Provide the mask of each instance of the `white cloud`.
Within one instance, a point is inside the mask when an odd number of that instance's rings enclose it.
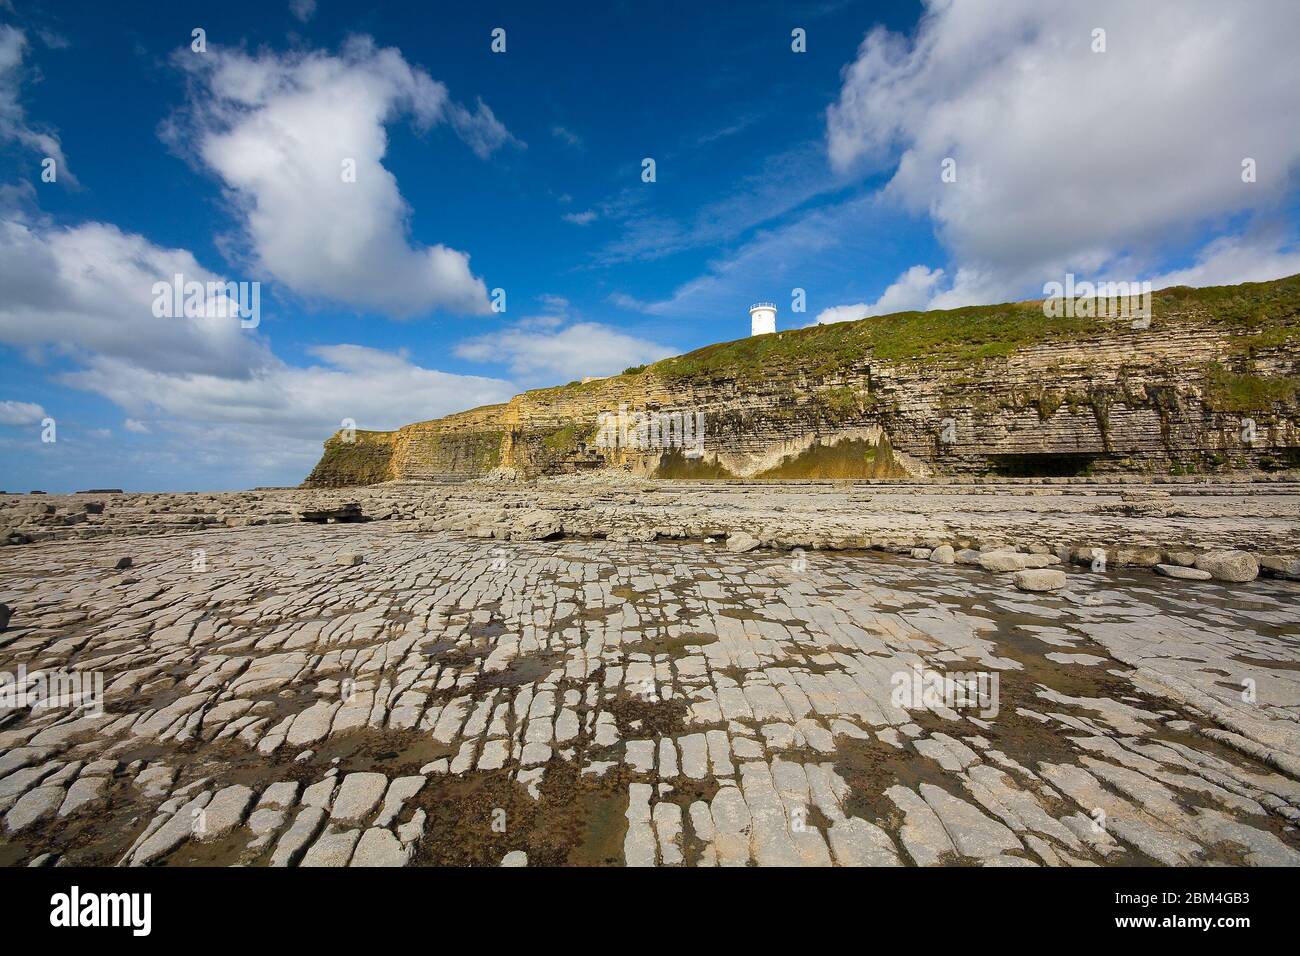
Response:
[[[607,297],[608,301],[621,308],[629,311],[651,313],[654,309],[655,303],[637,298],[622,292],[614,292]]]
[[[143,236],[97,221],[66,227],[17,209],[30,203],[30,195],[0,190],[0,343],[18,348],[34,362],[56,353],[73,367],[53,376],[57,383],[97,393],[125,410],[124,431],[148,438],[98,448],[70,440],[37,448],[43,471],[65,487],[140,483],[140,475],[168,475],[160,484],[195,487],[301,480],[320,454],[320,442],[350,417],[362,428],[386,429],[509,398],[517,389],[500,378],[452,374],[422,367],[405,354],[348,344],[315,347],[309,365],[289,365],[273,353],[262,329],[241,329],[239,319],[160,318],[153,315],[154,285],[180,273],[186,281],[215,282],[225,278],[206,270],[188,250],[159,247]],[[301,76],[285,77],[280,61],[250,60],[210,81],[237,105],[216,105],[243,117],[228,130],[229,136],[274,102],[290,113],[321,108],[319,84]],[[350,47],[357,62],[317,58],[314,68],[322,72],[360,70],[359,88],[338,87],[336,93],[366,98],[366,85],[383,86],[366,71],[411,76],[404,107],[391,102],[384,110],[406,109],[431,123],[445,105],[445,90],[411,71],[394,51],[377,51]],[[31,425],[46,416],[34,403],[0,400],[0,424]],[[272,180],[278,175],[264,157],[228,155],[256,180],[259,168]],[[306,160],[300,149],[250,135],[240,142],[251,149],[284,147],[291,163]],[[447,122],[482,126],[484,141],[492,137],[486,107]],[[81,434],[106,441],[114,437],[109,428],[86,428]],[[427,257],[433,250],[414,250],[403,244],[396,256]],[[316,121],[276,128],[306,134]],[[388,176],[376,160],[371,172]],[[371,132],[383,139],[382,121]],[[311,74],[304,56],[297,67]],[[292,108],[293,89],[302,95]]]
[[[471,272],[468,254],[442,245],[412,245],[407,232],[410,211],[391,172],[382,163],[388,144],[386,125],[406,115],[420,131],[445,122],[480,156],[515,140],[482,102],[472,111],[452,101],[446,87],[406,61],[397,49],[381,49],[365,37],[347,40],[338,56],[317,51],[249,54],[239,50],[211,48],[203,57],[183,52],[176,59],[194,79],[187,109],[163,129],[175,149],[196,154],[229,188],[242,213],[244,231],[257,266],[306,297],[326,299],[403,318],[438,308],[461,314],[489,313],[485,283]],[[355,181],[345,181],[344,170],[355,165]]]
[[[1300,246],[1281,247],[1276,236],[1268,235],[1263,237],[1225,237],[1215,240],[1202,249],[1193,265],[1152,277],[1152,287],[1158,289],[1176,285],[1203,286],[1265,281],[1300,273]]]
[[[836,169],[895,167],[886,192],[909,208],[928,212],[970,288],[1003,300],[1068,271],[1093,275],[1123,262],[1134,269],[1147,268],[1204,228],[1222,228],[1228,218],[1265,213],[1293,188],[1300,159],[1300,63],[1293,47],[1300,32],[1300,6],[1288,0],[1233,4],[1210,0],[1101,0],[1086,4],[1058,4],[1029,0],[989,0],[976,4],[931,0],[913,40],[877,28],[864,39],[856,60],[846,69],[839,101],[828,110],[827,145]],[[1242,161],[1249,156],[1257,162],[1258,182],[1242,183]],[[941,182],[941,162],[956,159],[957,182]],[[1106,53],[1092,52],[1093,31],[1106,30]],[[1244,274],[1227,268],[1219,277],[1237,282]]]
[[[749,231],[787,215],[809,201],[843,183],[829,171],[819,145],[806,142],[764,158],[756,172],[745,176],[726,194],[701,206],[690,218],[674,219],[645,209],[648,192],[643,188],[624,191],[594,208],[605,218],[622,222],[624,232],[598,253],[597,262],[607,265],[633,261],[652,261],[687,250],[730,242]]]
[[[318,361],[305,367],[289,365],[274,355],[260,331],[240,328],[239,319],[154,318],[151,285],[178,272],[202,282],[214,278],[187,251],[161,249],[142,237],[97,222],[65,229],[0,217],[0,342],[34,353],[49,349],[70,358],[78,368],[58,376],[59,383],[100,394],[126,411],[125,431],[156,436],[145,458],[131,458],[141,468],[158,469],[227,487],[239,481],[301,480],[319,455],[321,441],[351,417],[363,428],[390,428],[511,397],[515,386],[500,379],[452,374],[420,367],[402,355],[356,345],[321,346],[311,351]],[[0,401],[0,423],[29,424],[45,416],[39,405]],[[79,459],[73,483],[123,467],[125,450],[111,459]]]
[[[77,180],[69,168],[58,137],[48,130],[31,124],[27,119],[19,98],[23,59],[27,41],[24,31],[6,24],[0,24],[0,141],[14,141],[44,158],[53,158],[56,163],[57,181],[77,186]]]
[[[455,355],[472,361],[505,363],[513,374],[530,383],[565,381],[617,373],[628,367],[656,361],[674,354],[674,350],[650,341],[631,336],[599,323],[579,322],[559,328],[564,320],[556,316],[542,316],[524,320],[512,327],[464,341],[455,348]]]
[[[302,440],[318,450],[320,441],[338,428],[343,418],[352,418],[360,428],[386,429],[509,398],[514,393],[511,384],[500,379],[452,374],[420,367],[403,354],[349,344],[316,347],[308,351],[320,361],[307,367],[290,366],[275,358],[241,380],[200,373],[178,374],[163,370],[144,370],[118,359],[93,358],[84,369],[62,376],[62,382],[106,396],[137,419],[149,416],[156,426],[167,421],[246,429],[269,440]]]
[[[830,256],[847,260],[868,253],[860,244],[866,233],[862,225],[876,204],[874,196],[860,196],[835,205],[812,210],[774,228],[763,230],[735,250],[709,263],[708,271],[676,287],[669,297],[651,302],[616,291],[608,300],[624,309],[660,316],[688,316],[726,323],[725,328],[739,335],[748,335],[750,324],[746,310],[753,301],[769,299],[779,303],[786,301],[793,287],[814,291],[812,281]],[[785,327],[784,319],[778,314],[778,327]],[[723,332],[723,339],[734,337]]]
[[[201,267],[187,250],[159,248],[140,235],[122,232],[114,226],[93,222],[65,229],[0,213],[0,314],[0,342],[29,350],[50,350],[72,356],[95,354],[123,360],[141,368],[180,373],[194,372],[238,378],[271,359],[263,338],[241,327],[238,319],[158,318],[153,315],[153,285],[180,273],[188,280],[207,282],[221,278]]]
[[[291,12],[296,19],[305,24],[316,14],[317,0],[290,0],[289,8]]]
[[[557,124],[552,126],[551,131],[553,136],[557,139],[571,147],[579,149],[583,148],[584,143],[581,137],[563,126]]]
[[[566,213],[562,215],[564,221],[577,225],[587,225],[594,221],[598,218],[598,213],[594,210],[589,209],[585,211],[576,213]]]
[[[0,425],[18,426],[38,424],[46,417],[46,413],[42,406],[38,404],[8,400],[0,401]]]
[[[505,401],[517,391],[512,384],[499,379],[451,374],[420,367],[403,355],[346,343],[311,349],[318,362],[302,368],[274,360],[240,380],[204,374],[173,374],[163,370],[144,370],[118,359],[96,358],[79,371],[62,375],[61,383],[103,395],[132,415],[126,430],[142,434],[137,416],[151,419],[147,429],[156,439],[147,454],[152,467],[199,476],[189,481],[217,481],[224,487],[236,483],[301,482],[319,457],[323,440],[340,428],[344,419],[352,419],[359,428],[387,430],[478,405]]]
[[[926,308],[930,301],[935,287],[944,274],[942,269],[930,269],[923,265],[914,265],[897,278],[874,303],[836,306],[822,311],[816,318],[818,325],[860,319],[865,317]]]
[[[457,133],[480,159],[485,159],[502,146],[511,145],[517,148],[525,148],[525,144],[515,138],[497,118],[491,109],[479,99],[473,112],[455,103],[449,103],[447,109],[448,120]]]

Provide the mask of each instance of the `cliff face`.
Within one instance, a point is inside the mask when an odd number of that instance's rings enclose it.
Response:
[[[616,466],[660,477],[879,477],[901,474],[1075,475],[1127,471],[1175,474],[1300,467],[1300,275],[1277,281],[1206,289],[1173,288],[1154,294],[1149,324],[1126,318],[1048,318],[1038,302],[885,316],[714,345],[611,378],[522,393],[505,404],[480,408],[391,431],[333,435],[306,486],[366,484],[389,479],[480,475],[502,466],[533,476]],[[655,437],[644,415],[666,434]],[[703,435],[691,442],[694,421]]]

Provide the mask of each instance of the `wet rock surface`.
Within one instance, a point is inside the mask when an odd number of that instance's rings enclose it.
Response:
[[[1012,501],[967,491],[872,490],[868,508],[853,487],[746,496],[745,489],[666,488],[553,486],[379,487],[350,493],[368,520],[298,521],[347,501],[288,491],[236,496],[96,496],[104,511],[63,529],[103,531],[0,548],[0,601],[14,613],[0,640],[0,672],[73,672],[102,679],[102,698],[82,688],[55,707],[0,706],[0,862],[117,865],[871,865],[1300,864],[1300,583],[1276,575],[1235,582],[1155,575],[1141,551],[1154,548],[1172,569],[1224,551],[1293,555],[1295,507],[1266,486],[1221,496],[1175,492],[1161,519],[1109,518],[1094,509],[1106,488],[1072,485]],[[1250,562],[1235,556],[1211,560],[1223,575],[1243,576]],[[1133,560],[1077,563],[1076,548]],[[761,545],[730,550],[742,531]],[[200,499],[228,502],[209,515]]]

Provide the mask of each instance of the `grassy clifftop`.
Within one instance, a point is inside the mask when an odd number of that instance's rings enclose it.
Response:
[[[929,311],[908,311],[718,343],[625,372],[613,378],[630,380],[646,376],[670,383],[696,377],[723,378],[753,381],[785,368],[798,367],[811,374],[824,374],[872,357],[881,361],[964,364],[1005,357],[1027,346],[1053,341],[1065,345],[1085,341],[1118,320],[1092,317],[1054,318],[1044,315],[1041,299],[1022,302]],[[1177,318],[1194,318],[1219,324],[1239,338],[1235,346],[1241,351],[1300,342],[1300,275],[1265,282],[1202,288],[1175,286],[1152,294],[1152,328]],[[603,388],[604,379],[534,390],[523,394],[548,401]]]
[[[829,371],[871,357],[882,361],[967,363],[1007,356],[1027,346],[1054,340],[1062,344],[1085,341],[1113,319],[1083,318],[1049,318],[1038,301],[920,312],[912,311],[787,331],[712,345],[648,366],[641,374],[656,374],[668,381],[703,375],[754,379],[791,364],[815,373]],[[1242,333],[1241,347],[1279,345],[1300,339],[1300,279],[1299,275],[1269,282],[1205,288],[1173,287],[1152,294],[1153,328],[1172,317],[1193,315],[1220,323]]]

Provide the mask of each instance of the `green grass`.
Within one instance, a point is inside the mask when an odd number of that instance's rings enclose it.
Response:
[[[1046,317],[1036,301],[923,312],[904,312],[753,337],[709,346],[653,364],[645,370],[669,381],[697,377],[761,379],[776,370],[797,366],[811,374],[836,372],[870,357],[883,361],[926,363],[975,363],[1007,356],[1027,346],[1047,342],[1067,343],[1085,340],[1113,319]],[[1198,315],[1229,327],[1240,336],[1238,348],[1280,347],[1300,340],[1300,275],[1269,282],[1205,288],[1173,287],[1152,294],[1152,311],[1156,324],[1178,314]]]
[[[546,447],[557,452],[566,452],[576,450],[581,439],[585,437],[587,431],[576,423],[569,423],[545,436],[542,442]]]
[[[333,479],[343,477],[356,484],[370,484],[388,480],[392,477],[392,432],[365,431],[357,430],[353,441],[343,441],[341,432],[325,441],[323,455],[309,478]]]
[[[1178,286],[1159,291],[1153,295],[1153,313],[1157,320],[1163,314],[1199,312],[1207,313],[1217,321],[1248,331],[1280,326],[1300,332],[1300,274],[1267,282],[1200,288]]]
[[[797,455],[785,456],[779,464],[753,476],[759,478],[788,479],[853,479],[880,478],[906,475],[905,471],[895,463],[888,440],[882,436],[881,441],[874,445],[862,439],[844,439],[829,445],[816,443]]]
[[[823,408],[827,419],[836,422],[856,418],[878,403],[878,399],[866,390],[849,386],[818,390],[813,396],[813,400]]]
[[[715,460],[695,459],[687,458],[681,450],[675,448],[667,451],[662,455],[653,477],[665,479],[726,479],[738,477]]]
[[[1289,404],[1295,402],[1300,391],[1300,378],[1285,376],[1264,376],[1248,373],[1244,374],[1231,372],[1217,363],[1209,363],[1205,368],[1205,400],[1211,409],[1219,412],[1236,413],[1260,412],[1265,411],[1278,404]]]

